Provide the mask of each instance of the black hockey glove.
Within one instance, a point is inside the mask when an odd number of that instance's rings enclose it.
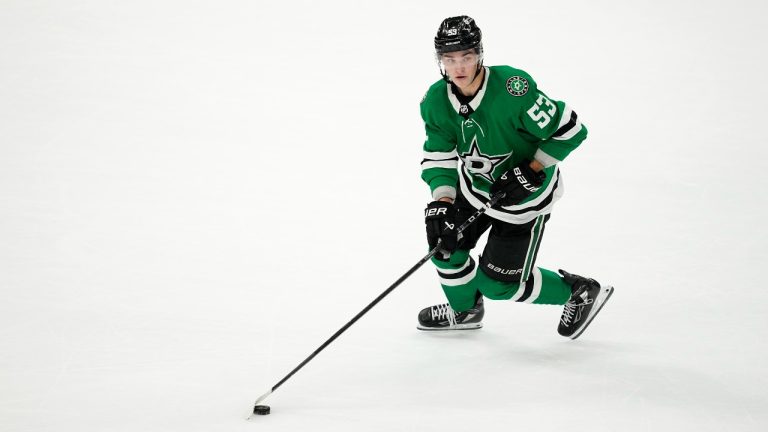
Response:
[[[425,210],[425,218],[427,237],[430,249],[435,247],[439,239],[442,239],[441,250],[449,253],[455,251],[458,245],[458,239],[456,219],[457,211],[455,207],[452,203],[439,201],[430,202]]]
[[[544,171],[536,172],[529,166],[530,161],[526,160],[520,164],[511,169],[506,172],[492,184],[490,190],[492,195],[502,192],[506,195],[497,202],[502,206],[506,206],[518,204],[537,191],[547,177]]]

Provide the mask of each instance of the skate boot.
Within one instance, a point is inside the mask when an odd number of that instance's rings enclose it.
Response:
[[[571,285],[572,289],[572,295],[568,302],[565,304],[558,328],[558,333],[563,336],[575,339],[581,335],[610,297],[614,291],[614,287],[608,286],[602,287],[597,281],[559,270],[565,282]]]
[[[418,316],[419,323],[417,327],[420,330],[433,331],[456,330],[469,330],[482,328],[482,319],[484,315],[483,296],[478,296],[474,306],[469,310],[457,313],[452,309],[448,303],[432,306],[421,310]]]

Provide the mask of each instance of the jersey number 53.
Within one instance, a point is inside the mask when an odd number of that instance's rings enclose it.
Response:
[[[536,102],[527,112],[531,119],[535,121],[539,127],[543,129],[551,120],[557,109],[555,104],[545,96],[540,93],[536,101]],[[546,107],[546,110],[542,109]]]

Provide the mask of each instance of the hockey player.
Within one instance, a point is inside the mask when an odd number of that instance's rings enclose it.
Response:
[[[558,328],[559,334],[575,339],[582,333],[612,294],[614,288],[600,285],[597,281],[560,270],[560,274],[534,265],[545,226],[554,203],[562,195],[562,181],[558,164],[586,138],[587,130],[575,112],[565,103],[549,98],[526,72],[509,66],[483,66],[482,33],[473,19],[465,15],[444,19],[434,40],[438,64],[443,78],[430,87],[421,103],[421,112],[426,131],[421,178],[429,185],[433,200],[426,208],[425,219],[429,246],[433,249],[440,239],[441,251],[432,258],[448,303],[425,308],[418,314],[419,330],[481,329],[484,312],[483,298],[541,304],[565,305]],[[497,193],[504,197],[459,236],[456,228]],[[484,250],[476,263],[470,255],[480,236],[489,229],[490,233]]]

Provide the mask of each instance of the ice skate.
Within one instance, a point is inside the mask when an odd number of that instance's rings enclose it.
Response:
[[[476,301],[475,305],[469,310],[457,313],[452,309],[448,303],[432,306],[421,310],[418,316],[419,323],[417,327],[419,330],[432,331],[461,330],[472,330],[482,328],[482,320],[484,313],[483,299],[480,296]]]
[[[560,270],[565,281],[572,286],[572,295],[568,302],[565,304],[558,328],[558,333],[563,336],[575,339],[580,336],[596,316],[613,293],[614,288],[610,286],[601,286],[597,281],[576,275]]]

